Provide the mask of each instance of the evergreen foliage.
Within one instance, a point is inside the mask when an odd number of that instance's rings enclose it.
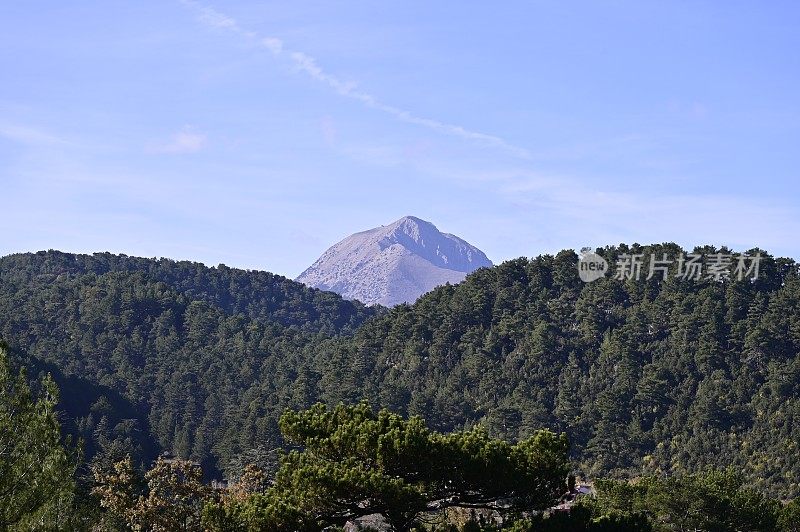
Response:
[[[40,392],[32,391],[24,370],[15,374],[10,367],[5,347],[0,344],[0,530],[43,530],[60,528],[59,522],[65,519],[71,512],[75,461],[62,444],[60,429],[55,410],[58,392],[52,380],[46,377],[40,384]]]
[[[589,476],[677,475],[732,465],[754,489],[787,500],[800,494],[800,356],[800,281],[795,261],[764,256],[757,281],[684,280],[675,277],[620,281],[607,277],[587,285],[578,279],[575,252],[517,259],[473,273],[460,285],[439,287],[416,302],[388,310],[368,308],[270,274],[180,262],[98,254],[92,256],[47,252],[0,258],[0,332],[27,366],[57,369],[63,379],[95,386],[77,406],[64,407],[66,430],[86,440],[87,458],[109,464],[130,452],[137,466],[151,461],[159,448],[202,464],[208,475],[236,478],[251,457],[275,474],[275,449],[286,444],[277,423],[285,408],[306,409],[316,402],[355,404],[364,399],[405,416],[423,416],[437,432],[469,431],[479,424],[492,436],[519,443],[543,429],[567,433],[579,472]],[[684,250],[673,244],[621,246],[599,250],[612,264],[620,252],[677,256]],[[707,254],[728,251],[707,247],[696,250]]]

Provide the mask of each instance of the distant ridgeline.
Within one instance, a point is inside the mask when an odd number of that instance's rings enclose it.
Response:
[[[268,273],[104,254],[74,255],[57,252],[13,255],[0,259],[0,334],[25,364],[56,372],[56,379],[71,379],[84,396],[70,400],[70,387],[62,385],[65,428],[87,440],[87,458],[102,461],[132,450],[139,461],[148,461],[157,450],[167,450],[228,475],[241,465],[242,456],[267,461],[280,439],[275,420],[286,407],[305,408],[316,401],[353,403],[363,398],[404,414],[420,414],[434,429],[451,430],[483,423],[492,434],[514,440],[542,427],[568,432],[575,460],[587,476],[696,471],[709,467],[733,465],[764,491],[784,498],[800,496],[800,274],[795,261],[762,255],[757,280],[682,279],[670,274],[618,280],[609,275],[587,284],[579,280],[578,256],[571,250],[556,255],[514,260],[474,272],[460,285],[439,287],[413,303],[388,310],[367,307]],[[599,249],[612,268],[626,254],[680,256],[678,245],[654,245]],[[706,255],[728,251],[708,247],[693,250]]]

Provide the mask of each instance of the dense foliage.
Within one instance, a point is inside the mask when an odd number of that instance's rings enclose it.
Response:
[[[596,494],[580,499],[570,511],[545,514],[518,521],[508,528],[516,532],[528,531],[532,532],[563,531],[576,532],[615,531],[620,532],[649,531],[658,532],[681,531],[706,531],[725,532],[748,531],[800,531],[799,501],[783,504],[767,497],[746,485],[740,475],[729,469],[708,471],[701,473],[666,477],[648,476],[629,481],[599,480],[594,483]]]
[[[784,508],[779,502],[767,498],[745,484],[740,476],[731,470],[719,470],[710,472],[664,478],[650,476],[641,478],[632,483],[608,480],[596,481],[597,497],[591,504],[596,507],[597,513],[638,513],[648,515],[657,530],[665,530],[764,531],[775,530],[780,519],[792,511],[791,507]]]
[[[198,465],[187,460],[166,459],[159,457],[150,470],[142,477],[134,467],[129,456],[105,470],[97,466],[94,471],[95,485],[93,492],[103,510],[93,527],[97,531],[113,531],[128,530],[158,532],[203,531],[201,523],[202,506],[210,500],[211,488],[202,482],[203,471]]]
[[[440,287],[409,306],[400,306],[364,324],[353,336],[332,342],[316,359],[319,396],[327,402],[352,402],[363,397],[398,412],[424,416],[437,430],[455,430],[481,421],[492,434],[516,440],[544,427],[569,434],[575,459],[586,476],[629,475],[692,472],[709,467],[736,466],[755,487],[786,498],[800,495],[800,276],[794,260],[763,258],[757,281],[686,280],[673,277],[622,281],[607,277],[586,285],[578,279],[575,252],[565,251],[553,256],[514,260],[473,273],[461,285]],[[673,245],[600,249],[612,265],[620,252],[677,256],[683,251]],[[708,254],[717,251],[705,247],[697,251]]]
[[[60,522],[67,522],[72,509],[73,477],[76,462],[62,444],[60,429],[56,415],[57,390],[51,379],[46,377],[40,384],[40,392],[32,391],[24,371],[16,373],[11,370],[4,345],[0,344],[0,530],[28,530],[47,529]]]
[[[310,356],[302,349],[318,339],[350,331],[376,311],[326,292],[310,289],[274,274],[231,269],[224,266],[208,268],[196,263],[143,259],[107,254],[77,255],[54,252],[33,253],[0,258],[0,337],[6,338],[22,361],[34,369],[51,372],[64,392],[65,430],[84,440],[87,457],[110,462],[131,453],[139,466],[155,458],[159,447],[201,462],[212,473],[239,463],[242,455],[267,447],[261,454],[268,456],[279,436],[277,420],[284,408],[309,406],[314,400],[313,381],[306,363]]]
[[[284,436],[304,447],[304,451],[293,451],[284,456],[273,486],[261,494],[223,503],[207,512],[216,530],[246,530],[281,529],[275,516],[287,514],[276,510],[291,508],[297,517],[291,528],[315,530],[332,525],[341,525],[358,518],[380,513],[394,529],[407,530],[424,512],[440,512],[449,507],[480,509],[504,514],[547,509],[567,490],[568,448],[565,436],[543,431],[515,445],[491,438],[481,429],[443,434],[430,431],[421,418],[404,419],[385,410],[375,414],[367,404],[349,407],[341,405],[331,410],[319,403],[307,411],[285,413],[280,423]]]
[[[267,472],[250,464],[226,486],[205,485],[201,466],[191,461],[160,457],[143,476],[128,456],[113,464],[94,464],[92,498],[72,486],[73,467],[62,444],[53,407],[57,393],[52,381],[44,380],[42,396],[35,400],[23,372],[12,378],[4,354],[0,352],[0,422],[2,469],[0,502],[1,530],[29,530],[191,532],[342,530],[335,527],[365,516],[381,530],[463,532],[509,530],[513,532],[571,531],[576,532],[711,530],[739,530],[795,532],[800,528],[800,506],[796,500],[784,505],[746,486],[732,470],[668,477],[646,477],[631,481],[597,480],[595,496],[584,496],[569,507],[555,506],[564,490],[573,488],[565,436],[544,431],[516,444],[490,438],[481,428],[447,434],[430,431],[421,418],[404,419],[383,409],[376,416],[366,403],[329,409],[320,403],[305,411],[286,411],[279,422],[286,439],[304,444],[304,450],[283,454],[274,481]]]
[[[343,524],[365,518],[360,524],[382,530],[460,532],[605,532],[734,531],[794,532],[800,529],[800,507],[797,500],[785,505],[748,487],[732,469],[669,477],[645,476],[631,481],[595,480],[595,494],[581,496],[571,504],[555,506],[572,483],[566,477],[569,467],[565,437],[544,431],[516,445],[488,437],[481,429],[444,434],[431,431],[420,418],[404,419],[383,409],[376,414],[364,403],[354,406],[339,405],[331,410],[320,403],[305,411],[286,411],[279,425],[287,438],[306,445],[304,450],[283,454],[277,476],[271,481],[266,472],[250,465],[226,486],[209,487],[201,482],[202,472],[197,464],[183,460],[159,458],[143,476],[127,457],[106,470],[96,467],[94,492],[103,511],[89,522],[94,532],[130,530],[153,531],[265,532],[339,530]]]
[[[92,256],[48,252],[0,258],[0,332],[21,359],[36,367],[55,368],[54,377],[85,382],[85,396],[73,410],[66,408],[65,429],[87,440],[87,457],[116,462],[127,450],[138,464],[150,461],[157,447],[201,463],[208,473],[235,476],[248,461],[275,470],[275,448],[283,442],[277,422],[285,408],[307,408],[315,402],[355,404],[362,399],[404,415],[422,415],[436,431],[468,430],[480,423],[490,435],[520,442],[544,428],[568,434],[577,465],[588,477],[692,473],[709,467],[735,467],[753,487],[777,497],[792,498],[800,494],[800,356],[800,281],[796,262],[765,257],[756,282],[669,279],[619,281],[608,277],[587,285],[578,279],[575,252],[565,251],[557,255],[515,260],[475,272],[459,285],[438,288],[415,303],[386,311],[370,309],[272,275],[196,264],[99,254]],[[678,256],[683,250],[672,244],[600,249],[611,264],[620,252]]]

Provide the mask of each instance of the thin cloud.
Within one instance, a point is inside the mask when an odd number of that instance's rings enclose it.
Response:
[[[253,40],[276,56],[288,58],[297,69],[316,81],[325,84],[340,95],[360,102],[367,107],[385,113],[400,121],[424,127],[440,133],[465,139],[501,149],[523,159],[529,159],[530,155],[527,149],[512,144],[500,137],[468,129],[464,127],[430,118],[418,116],[408,111],[382,102],[372,94],[358,90],[356,83],[344,81],[329,73],[319,66],[315,58],[302,52],[287,49],[283,41],[274,37],[259,38],[256,33],[242,28],[236,20],[210,7],[201,5],[191,0],[179,0],[183,4],[196,10],[200,21],[209,26],[229,31],[242,37]]]
[[[777,205],[752,198],[742,198],[720,194],[693,195],[677,194],[654,194],[639,190],[601,190],[586,186],[575,180],[563,177],[554,178],[522,171],[494,177],[500,180],[498,192],[519,209],[553,219],[569,220],[570,224],[557,230],[554,241],[599,245],[622,241],[647,243],[663,241],[676,241],[687,246],[709,243],[730,245],[740,251],[759,245],[779,253],[787,252],[786,244],[800,229],[793,209],[787,205]]]
[[[176,133],[166,142],[152,145],[149,149],[155,153],[174,154],[188,154],[200,152],[205,147],[207,140],[206,135],[194,131],[188,126]]]

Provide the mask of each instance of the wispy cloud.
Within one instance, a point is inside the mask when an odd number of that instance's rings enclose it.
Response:
[[[501,137],[469,129],[465,127],[426,117],[418,116],[409,111],[383,102],[373,95],[357,88],[357,83],[343,80],[321,68],[315,58],[303,52],[289,49],[282,40],[274,37],[261,37],[255,32],[244,29],[236,20],[208,6],[202,5],[192,0],[180,0],[183,4],[192,8],[198,13],[199,20],[209,26],[228,31],[247,39],[253,40],[277,57],[285,57],[299,70],[314,80],[326,85],[340,95],[360,102],[367,107],[385,113],[400,121],[424,127],[445,134],[461,138],[504,150],[519,158],[528,159],[530,155],[527,149],[515,145]]]
[[[166,142],[154,143],[149,146],[150,151],[157,153],[172,154],[189,154],[198,152],[204,148],[208,139],[205,134],[199,133],[189,126],[185,126],[182,130],[172,135]]]
[[[659,194],[636,188],[616,190],[589,186],[576,179],[562,176],[555,177],[520,170],[477,176],[493,183],[493,188],[511,205],[523,212],[536,213],[534,218],[545,221],[549,219],[570,220],[568,225],[553,228],[553,233],[547,237],[562,248],[566,242],[576,245],[601,245],[622,241],[646,243],[674,241],[690,247],[699,244],[725,244],[741,251],[758,245],[780,253],[788,253],[787,244],[800,229],[794,208],[788,204],[778,204],[751,198],[742,198],[722,193],[693,195],[676,193]]]

